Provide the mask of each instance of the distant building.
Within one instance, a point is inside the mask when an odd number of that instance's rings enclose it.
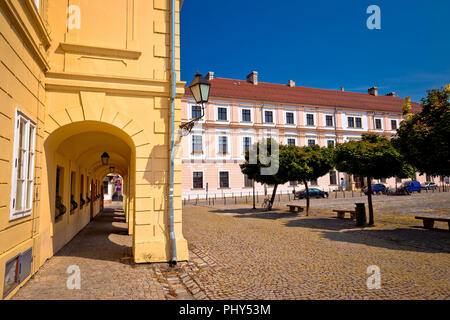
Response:
[[[291,79],[287,85],[258,82],[258,72],[251,72],[245,80],[216,78],[211,71],[207,76],[211,83],[210,99],[206,109],[206,115],[194,128],[189,136],[183,138],[183,154],[182,158],[183,178],[182,186],[183,198],[205,196],[207,185],[209,194],[233,194],[248,193],[252,191],[252,182],[241,173],[239,165],[244,162],[244,153],[251,145],[265,137],[272,137],[282,144],[291,144],[301,146],[317,144],[323,146],[359,139],[362,133],[377,133],[390,137],[395,133],[402,120],[402,108],[403,100],[392,93],[380,96],[376,87],[368,89],[368,93],[345,92],[343,87],[339,90],[318,89],[297,86]],[[365,183],[360,178],[334,170],[315,181],[311,181],[311,186],[320,188],[326,191],[339,189],[341,178],[345,179],[346,190],[359,189]],[[195,118],[200,111],[187,87],[182,102],[182,122]],[[279,187],[280,192],[290,192],[304,188],[296,180]],[[379,181],[393,187],[402,181],[400,179],[391,178]],[[268,192],[265,186],[256,184],[257,193],[262,194]],[[421,106],[416,103],[412,103],[415,111]],[[417,179],[424,180],[424,176]]]

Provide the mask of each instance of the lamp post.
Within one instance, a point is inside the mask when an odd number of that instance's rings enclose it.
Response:
[[[171,155],[169,165],[169,170],[170,174],[168,198],[169,198],[169,233],[171,241],[172,260],[170,262],[171,266],[177,264],[177,255],[174,222],[174,205],[173,201],[174,195],[174,165],[176,153],[175,142],[175,110],[176,88],[175,56],[174,52],[175,38],[175,11],[174,7],[175,1],[172,0],[172,80],[171,101],[170,124],[170,151]],[[196,102],[201,105],[202,112],[200,116],[185,123],[180,125],[180,136],[188,135],[197,121],[203,117],[204,113],[205,103],[207,103],[209,98],[210,86],[208,79],[204,78],[198,71],[189,87],[193,95]],[[178,140],[177,144],[179,144],[179,138]]]
[[[102,165],[108,165],[110,156],[109,155],[107,152],[105,152],[101,155],[101,159]]]

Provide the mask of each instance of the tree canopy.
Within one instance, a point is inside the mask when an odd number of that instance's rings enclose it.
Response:
[[[375,134],[363,134],[361,140],[357,141],[352,141],[340,144],[336,147],[334,156],[335,164],[337,170],[362,177],[366,177],[368,184],[369,225],[374,225],[371,185],[371,178],[379,179],[384,178],[394,177],[394,176],[403,178],[413,176],[414,172],[413,168],[408,163],[405,158],[393,145],[389,139],[383,136]]]
[[[415,114],[409,112],[409,101],[407,98],[403,112],[406,118],[401,124],[397,132],[397,136],[393,140],[394,144],[413,166],[418,172],[436,176],[446,176],[450,175],[450,155],[449,151],[450,129],[450,104],[449,100],[450,92],[450,84],[444,88],[428,90],[428,96],[422,99],[422,111]]]

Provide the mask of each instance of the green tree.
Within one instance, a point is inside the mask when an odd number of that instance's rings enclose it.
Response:
[[[310,201],[310,196],[309,192],[308,181],[315,180],[329,172],[333,167],[333,148],[329,147],[321,147],[314,145],[315,146],[304,147],[288,146],[288,166],[287,175],[289,176],[289,180],[295,180],[300,181],[305,185],[306,199],[306,214],[309,215]]]
[[[371,188],[372,190],[372,178],[379,179],[393,177],[409,177],[413,176],[414,172],[413,168],[406,162],[404,157],[400,153],[393,145],[389,139],[383,136],[374,134],[363,134],[361,141],[352,141],[342,144],[340,144],[336,147],[334,156],[336,169],[342,172],[356,175],[367,178],[368,189],[369,225],[374,225],[374,220]]]
[[[422,99],[422,111],[418,113],[409,113],[408,98],[405,102],[403,112],[406,118],[401,124],[397,132],[397,137],[393,139],[393,143],[408,160],[417,171],[434,176],[446,176],[450,175],[450,156],[449,152],[450,128],[450,104],[449,100],[450,92],[450,84],[444,88],[429,90],[427,98]]]
[[[240,165],[242,173],[257,182],[264,184],[274,185],[270,204],[267,210],[271,210],[274,202],[278,185],[283,184],[289,181],[288,171],[289,167],[288,163],[289,157],[287,146],[280,145],[274,140],[270,138],[252,145],[250,151],[246,152],[245,156],[246,162]]]

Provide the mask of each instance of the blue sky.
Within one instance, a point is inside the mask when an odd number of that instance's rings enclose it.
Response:
[[[245,79],[246,75],[254,70],[259,72],[259,81],[287,84],[289,79],[295,80],[297,85],[338,90],[343,85],[347,91],[366,92],[368,87],[377,86],[381,95],[394,91],[401,97],[411,96],[417,102],[426,95],[426,90],[450,83],[450,0],[371,0],[314,0],[280,0],[276,1],[262,0],[185,0],[181,11],[181,54],[182,80],[190,82],[197,70],[203,74],[213,70],[218,77]],[[381,10],[381,30],[369,30],[365,24],[369,16],[366,12],[369,5],[378,5]]]

